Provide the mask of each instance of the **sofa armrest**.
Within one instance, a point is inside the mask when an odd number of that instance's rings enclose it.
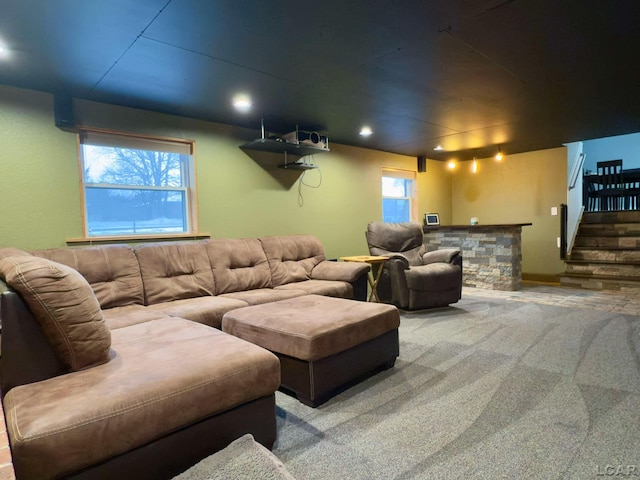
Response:
[[[353,283],[368,273],[371,267],[368,263],[348,262],[340,262],[324,260],[315,266],[311,272],[311,279],[324,280],[343,281]]]
[[[448,263],[454,263],[455,258],[460,255],[461,251],[457,248],[448,248],[446,249],[441,249],[433,251],[427,252],[422,256],[422,265],[441,262]]]

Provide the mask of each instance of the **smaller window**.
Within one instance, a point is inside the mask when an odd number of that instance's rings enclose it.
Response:
[[[191,142],[175,141],[93,131],[80,131],[80,159],[84,212],[85,237],[146,236],[189,234],[195,232],[194,221],[195,192],[193,186],[193,146]]]
[[[382,176],[382,221],[389,223],[397,223],[415,221],[416,217],[415,212],[416,185],[415,172],[402,170],[387,169],[383,169]]]

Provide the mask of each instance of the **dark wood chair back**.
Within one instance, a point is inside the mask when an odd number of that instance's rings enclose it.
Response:
[[[624,210],[624,193],[623,168],[623,162],[621,158],[616,160],[612,160],[597,162],[598,183],[599,187],[597,192],[600,204],[599,206],[600,210]]]
[[[599,182],[593,178],[595,176],[591,175],[592,176],[584,177],[583,186],[583,204],[588,212],[599,211],[599,195],[598,197]]]

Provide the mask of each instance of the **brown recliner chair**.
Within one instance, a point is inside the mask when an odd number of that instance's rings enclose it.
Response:
[[[460,249],[450,248],[427,252],[423,237],[422,227],[416,223],[394,223],[372,222],[367,226],[366,237],[370,254],[377,256],[389,256],[389,261],[385,263],[378,285],[377,292],[381,301],[393,304],[402,309],[411,310],[446,306],[461,299],[462,283],[462,258]]]

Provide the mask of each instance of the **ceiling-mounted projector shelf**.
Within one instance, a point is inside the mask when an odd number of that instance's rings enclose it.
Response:
[[[299,160],[288,163],[287,156],[289,154],[301,157],[329,151],[328,144],[328,140],[326,136],[322,136],[314,132],[299,131],[297,127],[295,131],[279,137],[265,138],[264,122],[262,122],[261,129],[261,137],[248,143],[241,145],[240,148],[244,150],[251,150],[275,153],[283,153],[285,157],[285,163],[278,166],[279,168],[295,170],[306,170],[318,168],[315,164]]]
[[[245,149],[270,152],[275,153],[284,153],[293,154],[299,156],[305,156],[329,151],[329,149],[300,143],[297,144],[284,141],[264,138],[260,138],[240,146],[240,148]]]

